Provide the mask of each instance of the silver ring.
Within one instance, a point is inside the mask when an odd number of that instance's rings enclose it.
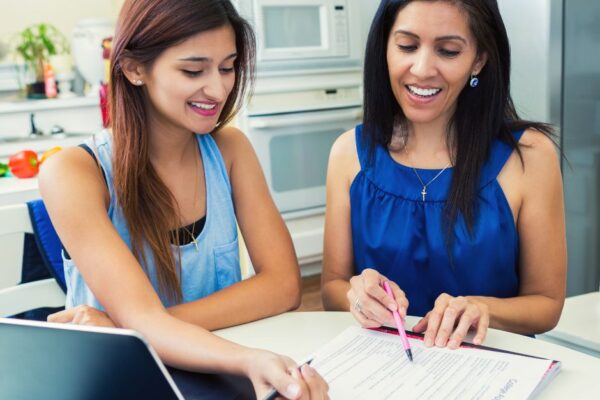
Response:
[[[354,307],[358,312],[362,312],[362,310],[359,299],[360,298],[356,297],[354,303]]]

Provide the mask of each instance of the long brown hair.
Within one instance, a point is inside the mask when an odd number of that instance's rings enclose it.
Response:
[[[122,68],[124,62],[133,61],[150,69],[152,64],[163,51],[199,33],[229,24],[235,30],[237,58],[234,65],[235,73],[235,83],[219,117],[216,129],[226,124],[240,108],[248,82],[253,77],[255,48],[254,35],[248,23],[240,17],[229,0],[126,0],[120,13],[112,46],[109,99],[112,134],[112,158],[114,187],[118,204],[121,208],[131,236],[131,249],[136,258],[145,266],[148,259],[145,249],[146,244],[154,257],[159,285],[159,290],[173,300],[181,301],[182,295],[179,274],[181,266],[176,260],[171,248],[171,230],[181,223],[179,209],[172,194],[161,180],[150,162],[148,154],[149,142],[147,132],[148,111],[146,107],[144,91],[132,85],[124,75]]]

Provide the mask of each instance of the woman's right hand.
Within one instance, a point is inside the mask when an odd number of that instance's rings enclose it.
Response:
[[[392,311],[398,311],[401,317],[405,319],[408,306],[408,301],[404,293],[395,282],[391,281],[374,269],[364,269],[360,275],[353,276],[350,280],[351,289],[346,293],[350,304],[350,310],[353,315],[363,327],[370,328],[376,328],[384,325],[395,326]],[[395,300],[390,297],[385,291],[382,286],[384,281],[388,281],[394,295]]]
[[[329,386],[321,376],[317,373],[315,369],[306,364],[299,368],[297,364],[290,358],[266,351],[258,350],[251,358],[248,373],[248,377],[252,381],[256,394],[258,400],[263,399],[274,387],[283,397],[278,398],[307,400],[312,399],[329,399],[328,392]]]

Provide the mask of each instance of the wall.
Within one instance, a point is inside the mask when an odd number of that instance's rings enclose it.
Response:
[[[362,45],[365,46],[368,34],[373,17],[376,11],[379,4],[379,0],[356,0],[359,5],[360,12],[363,17],[362,19],[361,34],[363,40]]]
[[[560,88],[552,85],[560,81],[561,50],[560,41],[560,1],[548,0],[499,0],[499,6],[509,37],[512,55],[511,88],[512,95],[518,110],[524,118],[556,123],[560,122],[558,108],[552,102],[559,99],[553,98],[555,90]]]
[[[54,24],[60,31],[69,36],[77,22],[84,18],[108,18],[115,19],[123,0],[41,0],[0,0],[0,7],[2,14],[0,21],[0,39],[6,41],[13,35],[31,24],[42,22],[48,22]]]

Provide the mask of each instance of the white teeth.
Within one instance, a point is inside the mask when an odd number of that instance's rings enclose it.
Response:
[[[198,108],[205,110],[213,110],[216,106],[216,104],[215,103],[209,104],[203,103],[191,102],[188,104],[190,104],[195,107]]]
[[[411,93],[412,93],[419,96],[425,97],[429,97],[438,94],[441,90],[442,89],[431,88],[427,89],[414,86],[410,85],[407,85],[407,87]]]

